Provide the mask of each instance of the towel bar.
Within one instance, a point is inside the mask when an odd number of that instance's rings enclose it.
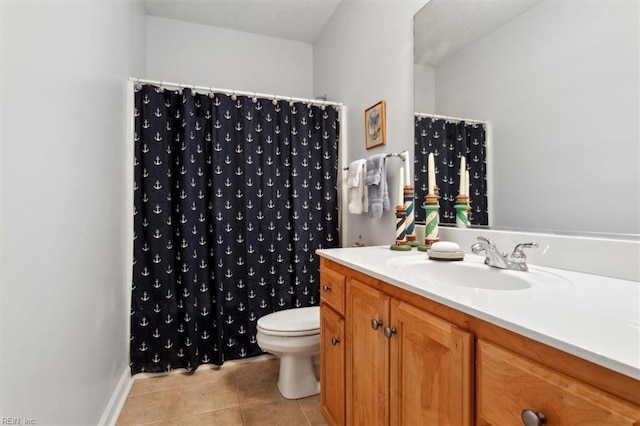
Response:
[[[402,159],[402,161],[406,161],[405,160],[404,154],[408,152],[406,150],[399,153],[392,153],[386,154],[386,156],[387,158],[392,157],[398,157]],[[346,170],[350,169],[348,168],[350,167],[344,167],[341,169]],[[364,165],[363,166],[364,168]]]

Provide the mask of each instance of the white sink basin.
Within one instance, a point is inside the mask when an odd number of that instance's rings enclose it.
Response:
[[[402,278],[412,283],[417,284],[421,283],[433,285],[452,285],[483,290],[506,291],[526,290],[533,287],[537,288],[551,286],[565,286],[570,283],[564,278],[557,275],[532,268],[527,272],[506,270],[490,267],[482,262],[480,257],[469,259],[470,255],[466,257],[464,261],[438,261],[430,260],[426,257],[419,257],[413,256],[406,258],[397,258],[388,261],[388,266],[395,269]]]

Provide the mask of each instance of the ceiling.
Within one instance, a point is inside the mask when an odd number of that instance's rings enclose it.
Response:
[[[314,43],[343,0],[142,0],[148,15],[161,17],[307,43]],[[429,0],[427,4],[415,15],[415,62],[424,65],[435,66],[447,57],[533,6],[541,0]]]
[[[342,0],[142,0],[144,4],[148,15],[156,16],[240,31],[307,43],[314,43]]]
[[[541,0],[477,0],[471,1],[457,0],[430,0],[414,17],[415,39],[415,63],[430,66],[436,66],[449,56],[457,52],[537,4]]]

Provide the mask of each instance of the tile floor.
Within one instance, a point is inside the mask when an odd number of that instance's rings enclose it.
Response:
[[[167,426],[198,425],[246,426],[263,425],[273,426],[280,425],[295,426],[326,425],[320,412],[319,395],[297,400],[287,400],[282,397],[277,388],[277,380],[279,363],[278,359],[258,357],[243,363],[229,362],[216,369],[202,366],[192,374],[182,372],[152,377],[136,378],[117,423],[118,426],[139,425]]]

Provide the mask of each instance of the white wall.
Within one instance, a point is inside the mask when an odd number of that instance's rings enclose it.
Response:
[[[429,113],[433,113],[435,110],[435,68],[428,66],[415,64],[414,67],[414,107],[416,112]]]
[[[423,1],[395,1],[365,2],[344,0],[314,45],[314,93],[327,93],[329,99],[345,103],[348,107],[348,130],[347,162],[379,153],[408,150],[413,159],[413,15],[427,2]],[[343,245],[352,245],[362,234],[362,240],[368,245],[393,244],[395,232],[395,213],[387,210],[381,219],[369,219],[367,215],[347,215],[347,235]],[[364,110],[382,99],[386,100],[387,145],[366,151],[364,141]],[[388,162],[387,172],[392,207],[398,203],[398,173],[402,162],[395,157]]]
[[[147,75],[150,79],[179,83],[295,97],[310,98],[317,96],[313,94],[313,46],[309,44],[197,24],[157,17],[149,16],[147,20]]]
[[[37,424],[86,425],[97,424],[128,369],[128,329],[130,277],[126,273],[130,260],[125,255],[128,241],[127,182],[126,152],[131,146],[127,138],[127,76],[144,74],[145,16],[139,2],[101,2],[52,1],[2,2],[2,152],[1,297],[0,416],[33,418]]]
[[[541,3],[440,65],[436,72],[436,113],[489,120],[492,124],[493,198],[492,223],[499,227],[640,234],[640,135],[638,126],[640,57],[638,28],[639,2],[549,2]]]

